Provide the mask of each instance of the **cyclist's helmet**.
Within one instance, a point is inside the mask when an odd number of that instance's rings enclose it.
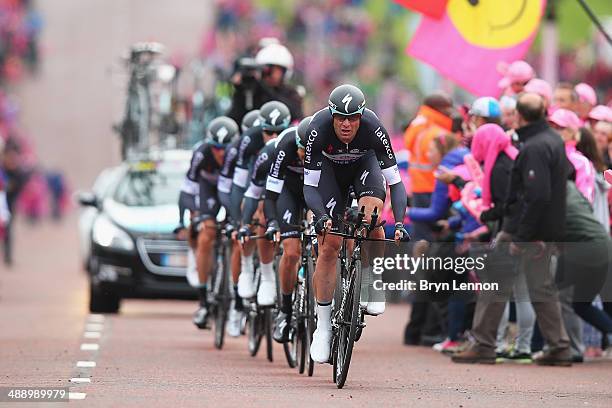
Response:
[[[291,121],[291,115],[289,109],[284,103],[277,101],[270,101],[261,106],[260,111],[260,125],[264,131],[267,131],[279,133],[286,129],[289,125]]]
[[[308,116],[301,120],[297,127],[296,136],[296,143],[298,147],[304,149],[306,144],[306,139],[307,135],[306,133],[311,121],[312,117],[313,116]]]
[[[212,120],[208,125],[206,141],[216,147],[221,148],[225,147],[237,137],[239,133],[238,126],[234,120],[226,116],[221,116]]]
[[[328,103],[331,114],[338,114],[347,116],[357,114],[363,114],[365,107],[365,97],[362,91],[355,86],[348,84],[337,86],[330,94]]]
[[[260,124],[260,110],[255,109],[249,112],[245,115],[244,116],[241,123],[241,127],[242,133],[246,132],[248,130],[253,127],[261,125]]]

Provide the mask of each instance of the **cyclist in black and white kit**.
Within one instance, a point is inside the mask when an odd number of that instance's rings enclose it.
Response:
[[[232,235],[232,231],[237,229],[240,224],[240,209],[231,209],[231,198],[232,182],[238,154],[238,150],[240,142],[240,138],[236,138],[233,142],[229,144],[226,150],[223,166],[221,167],[217,185],[218,195],[220,201],[222,205],[226,210],[230,224],[225,227],[228,234]],[[233,278],[234,297],[228,316],[227,331],[229,336],[238,337],[241,333],[241,325],[243,318],[243,302],[238,292],[237,285],[240,273],[240,267],[241,251],[240,246],[236,240],[233,240],[231,262],[232,280]],[[249,112],[244,116],[241,125],[241,132],[243,135],[251,129],[260,125],[260,111],[257,109]]]
[[[304,140],[311,117],[307,117],[302,120],[297,127],[290,128],[279,136],[275,150],[266,184],[264,211],[267,222],[267,235],[280,234],[283,244],[283,251],[279,266],[279,283],[281,295],[280,309],[275,319],[273,338],[278,342],[283,343],[289,340],[289,325],[293,309],[292,300],[301,254],[300,232],[297,226],[301,222],[303,211],[306,206],[303,193],[304,151]]]
[[[193,216],[197,211],[197,218],[202,225],[198,227],[194,225],[197,237],[196,259],[199,283],[197,287],[199,299],[199,307],[193,317],[194,324],[200,328],[205,328],[208,314],[207,293],[207,284],[208,276],[212,267],[212,258],[211,253],[216,239],[215,226],[215,220],[221,204],[218,198],[217,187],[219,172],[224,161],[226,148],[238,135],[238,126],[231,118],[221,116],[211,121],[208,127],[206,140],[195,148],[185,182],[179,198],[180,223],[183,222],[184,207],[191,209]],[[199,200],[194,195],[198,191]],[[194,204],[199,201],[199,206]]]
[[[372,212],[376,207],[381,214],[386,194],[386,184],[390,185],[391,201],[395,222],[395,238],[398,242],[409,238],[403,223],[407,200],[406,192],[400,177],[388,133],[374,112],[365,108],[365,97],[357,87],[346,84],[334,89],[330,95],[327,107],[314,114],[307,131],[304,164],[304,195],[309,208],[313,211],[316,218],[315,229],[319,236],[336,227],[346,208],[349,190],[352,185],[360,208],[365,205],[366,221],[370,219]],[[331,306],[336,280],[336,262],[342,241],[341,237],[329,235],[319,241],[319,252],[313,280],[317,305],[318,320],[310,352],[314,361],[323,363],[329,360],[331,335]],[[375,299],[371,293],[366,308],[367,314],[376,315],[384,312],[385,302]],[[383,228],[377,228],[369,235],[374,238],[384,238]],[[371,267],[364,263],[363,278],[371,280]]]
[[[273,101],[264,104],[260,109],[260,126],[252,128],[242,136],[238,147],[231,194],[231,214],[240,214],[242,207],[242,202],[245,195],[253,166],[260,151],[267,142],[275,138],[290,125],[291,118],[288,107],[281,102]],[[250,219],[239,230],[238,235],[242,242],[241,265],[241,270],[238,282],[238,294],[244,298],[251,298],[257,294],[257,303],[262,306],[270,306],[274,304],[276,293],[276,289],[273,265],[274,245],[266,240],[258,240],[257,245],[259,253],[261,272],[261,279],[257,293],[254,278],[253,254],[256,244],[248,239],[253,230]],[[261,218],[259,211],[256,218]]]

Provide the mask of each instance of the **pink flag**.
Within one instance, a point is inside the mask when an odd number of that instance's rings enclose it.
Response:
[[[534,39],[547,0],[506,0],[502,2],[490,0],[482,0],[473,2],[464,0],[449,0],[444,16],[438,21],[424,16],[406,51],[410,55],[432,66],[440,73],[476,95],[498,96],[501,92],[498,83],[502,76],[497,69],[499,63],[510,63],[523,57]]]

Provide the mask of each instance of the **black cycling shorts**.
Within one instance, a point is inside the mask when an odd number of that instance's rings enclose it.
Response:
[[[276,202],[276,208],[280,226],[281,234],[281,238],[295,238],[299,237],[300,232],[298,227],[301,223],[303,210],[306,206],[302,189],[288,188],[289,186],[286,182]]]
[[[216,184],[208,182],[200,182],[200,200],[199,204],[200,212],[200,220],[215,219],[220,209],[221,205],[218,197]]]
[[[322,198],[326,213],[334,220],[334,226],[338,226],[338,219],[343,218],[348,202],[349,192],[351,185],[357,199],[368,196],[379,198],[384,202],[386,197],[386,181],[383,175],[374,151],[371,150],[358,161],[354,163],[346,165],[341,165],[335,164],[326,159],[323,159],[320,180],[317,189]]]

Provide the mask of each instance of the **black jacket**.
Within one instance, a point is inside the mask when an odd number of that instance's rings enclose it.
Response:
[[[232,99],[232,104],[227,116],[233,119],[240,124],[245,114],[254,109],[259,109],[264,103],[275,100],[282,102],[289,108],[292,122],[303,118],[302,102],[302,98],[294,87],[284,84],[279,87],[274,88],[265,86],[262,82],[258,81],[253,83],[252,87],[248,88],[242,85],[236,86]]]
[[[542,120],[528,125],[517,130],[520,142],[519,151],[512,170],[509,193],[506,205],[506,211],[510,216],[503,230],[512,234],[515,242],[524,242],[540,240],[550,242],[558,242],[563,240],[565,233],[566,205],[566,182],[570,174],[570,163],[566,157],[564,144],[559,134],[549,127],[546,121]]]
[[[506,199],[508,194],[508,189],[513,165],[513,161],[505,152],[500,152],[497,157],[491,172],[490,186],[491,192],[491,199],[493,206],[488,210],[483,212],[480,218],[481,222],[489,222],[501,220],[504,214],[504,208]]]

